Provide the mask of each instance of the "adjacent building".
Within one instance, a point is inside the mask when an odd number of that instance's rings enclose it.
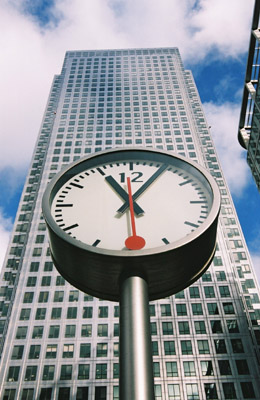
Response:
[[[0,292],[0,335],[1,341],[0,400],[65,399],[119,399],[119,364],[119,307],[117,303],[101,300],[79,291],[66,282],[58,273],[51,260],[46,229],[41,210],[41,198],[48,182],[59,170],[72,161],[91,153],[116,147],[139,146],[156,148],[186,156],[207,168],[216,179],[222,198],[216,253],[212,264],[207,272],[189,288],[175,295],[150,303],[151,328],[156,400],[260,399],[259,365],[260,361],[260,310],[259,287],[236,213],[215,149],[191,72],[184,69],[177,47],[144,49],[89,51],[70,51],[66,53],[61,73],[54,78],[39,134],[19,206],[10,243],[1,275]]]
[[[260,1],[256,0],[253,17],[250,39],[245,81],[243,93],[242,104],[239,125],[238,139],[241,146],[247,150],[247,161],[259,191],[260,191],[260,88],[259,84],[260,64],[259,52],[260,40],[260,26],[259,21],[260,5]]]

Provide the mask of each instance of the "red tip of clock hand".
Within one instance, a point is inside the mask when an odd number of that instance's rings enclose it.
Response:
[[[136,235],[135,219],[134,214],[133,200],[132,195],[130,178],[128,176],[127,180],[128,192],[129,197],[129,201],[130,217],[132,229],[132,236],[129,236],[125,241],[125,246],[130,250],[137,250],[142,249],[145,245],[146,244],[145,239],[141,237]]]

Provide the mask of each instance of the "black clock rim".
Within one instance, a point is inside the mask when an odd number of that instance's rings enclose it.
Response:
[[[149,149],[142,147],[129,147],[125,148],[119,148],[98,152],[82,158],[74,162],[63,169],[49,182],[42,199],[42,209],[44,217],[49,229],[53,230],[61,239],[68,242],[76,248],[103,255],[131,258],[148,256],[159,253],[168,252],[183,246],[202,234],[214,221],[218,217],[220,206],[220,194],[215,180],[205,168],[189,159],[178,154],[168,152],[156,149]],[[174,158],[179,160],[184,164],[189,166],[194,169],[205,179],[212,191],[212,207],[206,219],[200,226],[183,238],[165,245],[160,246],[149,249],[133,250],[111,250],[92,246],[75,239],[62,230],[57,224],[52,216],[51,211],[52,200],[57,192],[67,181],[80,172],[79,167],[83,163],[87,162],[91,164],[88,168],[94,166],[102,164],[103,161],[96,163],[95,160],[109,157],[115,162],[113,155],[117,155],[129,153],[135,153],[140,155],[141,152],[152,154],[161,155],[169,159]],[[74,173],[66,180],[65,176],[70,171]],[[105,160],[104,163],[106,163],[110,160]]]

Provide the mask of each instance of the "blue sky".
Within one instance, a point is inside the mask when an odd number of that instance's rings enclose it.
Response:
[[[51,84],[54,74],[60,73],[64,56],[66,50],[83,49],[91,49],[175,46],[179,48],[186,69],[191,69],[195,78],[226,178],[229,184],[241,223],[259,278],[260,272],[260,198],[245,160],[246,154],[237,142],[237,131],[249,40],[249,35],[254,4],[254,0],[160,0],[73,0],[1,0],[0,5],[0,22],[1,28],[0,47],[1,51],[0,76],[1,99],[0,110],[0,136],[1,140],[0,159],[0,265],[3,260],[24,181],[29,165]]]

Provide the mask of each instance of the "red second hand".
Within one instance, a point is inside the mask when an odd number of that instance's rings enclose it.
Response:
[[[127,183],[129,199],[129,203],[130,215],[132,231],[132,236],[130,236],[125,240],[125,244],[128,249],[131,250],[137,250],[142,249],[145,245],[145,239],[141,237],[136,235],[136,230],[134,212],[133,201],[131,187],[131,182],[129,177],[127,177]]]

